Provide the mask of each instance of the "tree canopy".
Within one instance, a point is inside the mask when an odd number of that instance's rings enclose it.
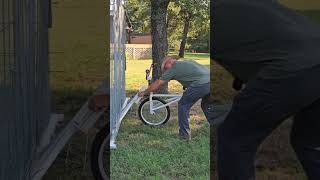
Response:
[[[209,46],[210,21],[209,6],[209,0],[171,0],[168,7],[167,16],[168,45],[170,50],[177,50],[179,49],[184,36],[184,30],[186,23],[186,19],[190,17],[190,23],[186,39],[186,49],[193,50],[199,52],[208,52]],[[151,1],[139,0],[127,0],[126,5],[126,9],[131,22],[135,33],[151,33]]]

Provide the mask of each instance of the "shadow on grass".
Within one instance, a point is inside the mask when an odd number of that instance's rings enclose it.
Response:
[[[133,107],[132,111],[127,116],[123,121],[118,137],[118,149],[111,152],[111,178],[118,179],[126,179],[130,178],[135,179],[146,179],[150,178],[167,179],[208,179],[209,175],[209,156],[210,152],[209,145],[209,126],[202,114],[198,116],[192,115],[191,125],[193,137],[191,141],[181,140],[177,137],[178,125],[175,106],[172,109],[172,118],[164,125],[156,127],[151,127],[143,124],[139,119],[137,115],[137,107]],[[197,114],[196,110],[193,110],[193,114]]]

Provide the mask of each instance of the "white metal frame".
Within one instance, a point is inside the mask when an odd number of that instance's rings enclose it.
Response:
[[[117,121],[116,128],[112,130],[111,134],[112,134],[110,141],[110,148],[112,149],[116,149],[116,143],[115,143],[118,132],[122,121],[125,116],[131,108],[135,102],[137,105],[140,101],[141,99],[142,98],[138,96],[138,92],[133,98],[126,98],[126,99],[122,107],[121,113],[119,121]]]
[[[177,102],[181,99],[182,95],[183,94],[156,94],[150,93],[149,99],[150,101],[150,113],[153,114],[154,114],[154,111],[171,105],[172,104]],[[153,97],[162,97],[169,98],[164,100],[166,103],[166,104],[158,106],[153,107],[153,100],[152,102]]]
[[[156,110],[169,106],[172,104],[177,102],[181,99],[182,95],[183,94],[156,94],[150,93],[149,100],[150,98],[150,113],[153,114],[154,114]],[[137,94],[132,98],[127,98],[122,106],[121,115],[116,127],[117,128],[112,131],[113,136],[111,136],[110,143],[110,148],[112,149],[116,149],[116,138],[122,121],[128,112],[134,104],[138,104],[141,101],[142,97],[139,97],[137,92]],[[153,101],[151,101],[153,97],[164,97],[169,99],[165,99],[166,104],[158,106],[154,106],[153,103]],[[139,91],[139,92],[143,91],[144,88],[142,87]]]
[[[174,103],[178,102],[181,98],[183,94],[155,94],[151,92],[149,97],[150,101],[150,114],[154,114],[156,110],[169,106]],[[116,128],[111,130],[110,147],[110,149],[116,149],[116,138],[122,121],[126,115],[133,105],[133,104],[137,104],[141,101],[142,97],[138,97],[138,92],[133,98],[129,98],[127,97],[122,106],[122,107],[119,120],[117,121]],[[166,104],[157,106],[154,107],[152,99],[154,97],[163,97]],[[146,80],[150,81],[151,79],[151,73],[153,69],[153,65],[151,65],[149,69],[146,70]],[[146,88],[145,87],[141,87],[139,91],[140,92],[145,90]]]

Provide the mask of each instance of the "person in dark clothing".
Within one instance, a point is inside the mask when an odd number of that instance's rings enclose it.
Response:
[[[320,180],[320,84],[318,79],[320,75],[320,27],[306,17],[287,8],[274,0],[261,0],[257,1],[241,0],[215,0],[211,5],[211,58],[221,65],[235,77],[238,81],[233,85],[240,89],[238,84],[242,82],[246,85],[234,99],[232,108],[225,120],[218,128],[218,140],[217,144],[218,152],[218,172],[219,180],[247,180],[255,179],[254,166],[255,155],[258,147],[267,136],[288,117],[294,115],[293,125],[291,135],[291,143],[309,179],[314,180]]]

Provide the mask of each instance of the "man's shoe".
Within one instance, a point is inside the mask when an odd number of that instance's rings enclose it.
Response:
[[[178,137],[182,140],[190,141],[191,139],[191,137],[189,136],[180,136]]]
[[[187,140],[187,141],[191,140],[191,136],[189,135],[179,135],[181,134],[178,135],[181,140]]]

